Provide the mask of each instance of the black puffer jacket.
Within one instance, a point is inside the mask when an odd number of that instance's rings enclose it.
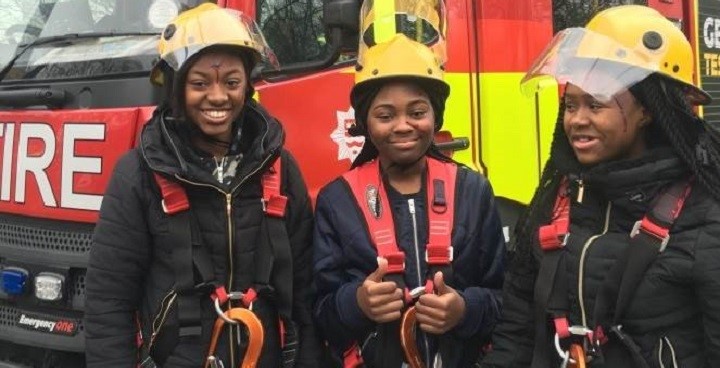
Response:
[[[682,211],[671,230],[671,237],[666,249],[652,262],[639,283],[621,322],[622,328],[638,346],[649,367],[681,367],[685,368],[720,367],[720,205],[698,184],[694,184]],[[580,178],[584,190],[582,203],[572,200],[570,236],[565,251],[566,268],[557,270],[568,282],[568,317],[571,324],[595,327],[594,312],[597,295],[613,265],[626,249],[633,224],[646,214],[651,200],[667,185],[689,178],[686,166],[668,149],[656,149],[640,159],[609,164],[591,169],[581,175],[570,173],[572,198],[578,199]],[[532,247],[518,245],[518,252],[534,252],[534,256],[517,255],[511,263],[504,290],[504,314],[493,336],[494,351],[483,363],[483,367],[531,367],[536,327],[533,292],[542,255],[536,242]],[[610,340],[603,348],[605,364],[590,364],[594,367],[637,367],[631,357],[615,336],[610,333]],[[559,366],[558,353],[550,340],[538,349],[551,358],[549,367]],[[554,329],[547,328],[548,337],[554,336]]]
[[[282,156],[281,191],[288,199],[285,221],[292,254],[292,320],[298,326],[300,345],[296,367],[317,367],[319,348],[312,323],[310,290],[312,259],[311,245],[312,221],[311,207],[305,185],[294,159],[282,149],[284,134],[279,123],[252,100],[246,106],[243,120],[244,158],[230,186],[220,185],[209,172],[183,154],[177,123],[162,117],[167,112],[159,108],[142,133],[140,147],[129,152],[118,163],[106,192],[94,236],[87,276],[86,330],[87,338],[87,360],[89,367],[135,367],[138,357],[135,339],[137,328],[134,315],[138,312],[147,343],[154,329],[157,333],[150,351],[154,361],[166,367],[200,367],[204,361],[216,315],[209,297],[202,298],[202,337],[178,337],[177,303],[172,299],[172,290],[176,281],[172,258],[175,247],[168,239],[168,217],[163,211],[158,187],[152,176],[153,171],[162,173],[170,178],[178,177],[187,193],[203,247],[213,264],[215,279],[230,290],[243,290],[252,284],[252,269],[256,247],[260,243],[261,225],[265,216],[260,199],[262,195],[260,176],[278,157]],[[264,308],[256,308],[265,328],[265,343],[259,367],[279,367],[280,343],[277,311],[272,302],[260,300]],[[218,355],[229,368],[228,336],[222,336],[219,343]]]

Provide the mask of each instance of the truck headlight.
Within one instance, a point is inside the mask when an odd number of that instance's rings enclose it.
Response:
[[[35,291],[35,295],[37,299],[48,301],[57,301],[61,299],[63,295],[63,290],[65,278],[59,274],[48,272],[41,272],[34,278]]]
[[[0,276],[2,280],[2,286],[3,290],[6,294],[15,296],[23,294],[28,277],[29,274],[27,270],[21,268],[15,267],[7,267],[1,270]]]

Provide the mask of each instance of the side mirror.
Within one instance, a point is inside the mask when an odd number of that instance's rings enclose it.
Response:
[[[339,46],[340,53],[351,52],[357,52],[359,32],[359,16],[361,0],[326,0],[323,9],[323,22],[325,26],[327,36],[330,42]]]

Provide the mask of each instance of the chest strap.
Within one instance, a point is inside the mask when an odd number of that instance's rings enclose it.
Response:
[[[564,268],[564,258],[561,251],[569,237],[570,203],[567,188],[567,181],[564,179],[558,191],[552,223],[539,228],[539,237],[540,247],[545,251],[536,286],[536,305],[543,305],[543,310],[536,313],[538,317],[536,332],[544,335],[545,317],[547,312],[554,314],[554,322],[557,338],[563,339],[575,336],[587,340],[588,352],[600,356],[600,345],[606,341],[606,329],[624,336],[618,336],[628,349],[638,366],[647,366],[639,352],[639,348],[619,329],[619,323],[633,296],[646,270],[659,254],[664,251],[670,237],[670,230],[678,217],[691,190],[692,179],[677,182],[658,195],[643,218],[635,223],[630,233],[630,244],[610,270],[597,295],[594,312],[596,328],[592,330],[584,326],[571,326],[565,315],[569,307],[567,299],[568,287],[567,276],[554,277],[558,271]],[[533,367],[545,365],[534,358]],[[559,355],[564,356],[558,343],[556,343]],[[541,342],[536,335],[536,349]],[[557,234],[554,238],[549,234]],[[543,342],[542,346],[548,346]]]
[[[213,265],[199,238],[199,229],[190,209],[190,204],[185,188],[178,182],[154,171],[153,177],[162,195],[162,207],[169,219],[169,231],[176,247],[173,253],[175,269],[176,286],[178,293],[178,317],[180,325],[180,336],[201,336],[200,320],[202,299],[197,293],[211,295],[217,285],[215,278]],[[262,200],[263,210],[266,215],[261,230],[260,243],[256,252],[253,278],[256,283],[274,286],[276,292],[273,297],[277,300],[277,309],[280,316],[279,326],[282,349],[282,367],[289,367],[294,365],[298,343],[297,329],[291,319],[292,311],[292,256],[285,221],[286,208],[288,199],[281,192],[281,177],[282,161],[279,156],[270,168],[262,175],[261,183],[263,189]],[[194,278],[196,273],[201,279],[198,284]],[[143,346],[147,346],[147,342],[141,342]]]
[[[371,241],[377,250],[378,256],[388,260],[388,273],[385,279],[393,281],[404,291],[406,303],[410,303],[413,299],[404,281],[406,255],[398,246],[391,206],[382,179],[379,160],[374,160],[342,175],[348,184],[367,224]],[[424,289],[433,291],[432,275],[437,271],[443,271],[446,280],[451,280],[452,274],[453,249],[451,242],[454,216],[455,192],[455,185],[458,167],[452,163],[446,163],[427,156],[426,193],[427,197],[428,239],[424,258],[429,272]],[[400,345],[400,322],[396,321],[378,326],[376,355],[374,359],[376,367],[399,367],[404,360]],[[345,366],[352,366],[357,359],[353,358],[348,360],[347,357],[358,357],[359,354],[345,351]]]
[[[388,273],[403,273],[405,269],[405,254],[398,248],[391,208],[386,190],[382,182],[380,169],[378,160],[374,160],[344,174],[343,177],[348,184],[367,224],[371,239],[380,257],[386,258],[388,262]],[[427,177],[428,241],[424,258],[429,266],[443,266],[451,264],[453,257],[453,249],[451,243],[451,237],[454,215],[454,196],[457,165],[450,163],[446,163],[427,157]]]

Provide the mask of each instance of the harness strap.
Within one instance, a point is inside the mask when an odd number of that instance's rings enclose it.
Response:
[[[563,178],[560,184],[553,211],[552,223],[540,227],[538,233],[540,246],[543,251],[550,251],[559,249],[565,246],[569,234],[570,218],[570,209],[569,182],[567,178]]]
[[[343,368],[358,368],[363,366],[364,362],[363,358],[360,352],[360,349],[357,343],[353,343],[350,347],[343,352]]]
[[[550,361],[550,352],[547,348],[552,340],[548,334],[547,313],[552,291],[561,281],[562,277],[557,277],[557,270],[564,268],[560,266],[563,260],[562,251],[569,233],[569,215],[570,211],[569,184],[567,178],[563,178],[558,187],[551,224],[539,228],[538,241],[541,249],[545,251],[542,258],[534,290],[535,340],[532,364],[532,368],[546,368]]]
[[[690,192],[692,179],[675,183],[657,197],[644,217],[636,223],[630,235],[630,243],[625,252],[615,263],[598,293],[594,311],[595,322],[598,327],[593,332],[584,327],[582,334],[586,334],[593,346],[598,346],[605,341],[604,327],[610,327],[630,351],[636,361],[644,360],[640,354],[640,350],[628,336],[620,331],[618,324],[630,302],[647,268],[664,249],[669,239],[670,229],[679,215]],[[558,269],[564,268],[562,253],[557,251],[563,247],[543,247],[545,251],[535,290],[536,312],[536,334],[535,353],[540,355],[533,359],[533,367],[539,367],[549,361],[545,348],[539,349],[538,345],[546,346],[546,313],[549,312],[555,316],[555,330],[559,337],[567,337],[581,332],[574,332],[565,315],[569,307],[567,299],[567,277],[560,277],[553,281]],[[557,197],[552,226],[561,215],[560,228],[569,230],[569,201],[561,200],[563,189],[562,184]],[[614,301],[615,305],[613,317],[609,316],[610,306]],[[562,238],[567,239],[568,232],[557,232]],[[567,228],[565,228],[563,216],[567,212]],[[550,237],[540,235],[540,241],[547,239],[548,245]],[[552,285],[552,290],[547,290],[548,285]],[[566,205],[567,209],[557,208]],[[547,306],[542,304],[547,300]]]
[[[658,254],[664,251],[670,237],[669,233],[671,228],[681,212],[686,199],[690,195],[693,178],[673,184],[655,200],[647,214],[639,221],[635,225],[630,235],[630,245],[625,249],[625,254],[618,259],[608,275],[607,281],[603,284],[597,298],[594,313],[596,323],[600,326],[606,327],[618,324],[630,303],[638,285],[650,264],[654,261]],[[615,303],[614,314],[609,316],[611,303]]]
[[[412,300],[404,279],[406,255],[398,246],[393,218],[387,192],[382,181],[379,160],[373,160],[343,175],[365,220],[371,240],[379,256],[388,260],[388,272],[385,279],[393,281],[404,291],[407,303]],[[451,244],[451,236],[453,227],[457,166],[451,163],[447,163],[428,157],[426,181],[428,224],[428,242],[426,246],[425,257],[429,273],[428,278],[429,284],[424,285],[432,290],[432,277],[436,271],[442,271],[447,281],[452,279],[453,248]],[[378,340],[375,361],[375,367],[396,367],[402,365],[403,357],[399,344],[390,342],[400,341],[400,321],[395,321],[377,326]]]
[[[183,187],[176,182],[169,180],[157,172],[153,172],[154,178],[161,191],[162,197],[163,198],[161,203],[165,213],[169,215],[173,215],[186,210],[190,209],[189,201]]]
[[[296,358],[298,343],[297,328],[291,319],[293,291],[292,284],[292,254],[285,222],[285,216],[288,198],[281,193],[281,157],[277,158],[273,164],[262,176],[263,196],[261,200],[266,217],[262,220],[260,241],[256,250],[251,278],[242,284],[250,285],[254,283],[264,289],[272,289],[278,311],[283,367],[293,367]],[[180,324],[180,336],[200,335],[201,298],[197,297],[199,292],[212,291],[216,285],[213,264],[198,238],[200,233],[197,223],[193,218],[185,188],[179,183],[154,172],[154,179],[161,191],[163,211],[169,215],[169,231],[173,244],[179,244],[173,254],[178,294],[178,316]],[[194,278],[197,273],[202,281],[197,285]],[[253,288],[248,288],[248,295],[254,292]]]
[[[263,209],[268,216],[279,218],[284,218],[288,199],[287,197],[281,194],[281,160],[277,159],[269,169],[262,175],[263,197]]]

